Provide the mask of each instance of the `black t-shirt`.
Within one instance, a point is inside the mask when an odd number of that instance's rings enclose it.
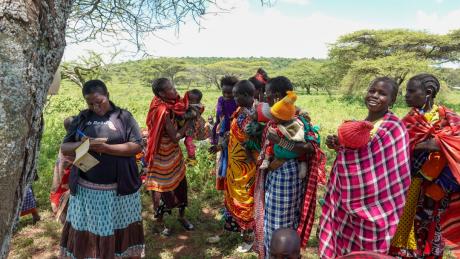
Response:
[[[99,116],[93,112],[86,110],[82,111],[73,122],[63,142],[76,142],[81,140],[81,136],[77,133],[77,129],[84,133],[87,137],[94,138],[107,138],[107,144],[120,144],[130,142],[141,144],[142,138],[139,127],[132,115],[127,111],[119,108],[112,104],[113,109],[103,116]],[[119,194],[127,194],[132,193],[139,188],[140,182],[135,157],[123,157],[96,153],[90,151],[90,154],[99,160],[99,164],[88,171],[84,172],[74,167],[73,179],[76,183],[78,176],[93,183],[102,184],[118,183]]]

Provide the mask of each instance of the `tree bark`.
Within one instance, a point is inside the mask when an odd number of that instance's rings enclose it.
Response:
[[[311,86],[308,84],[304,84],[304,88],[306,89],[306,93],[307,95],[311,95]]]
[[[65,43],[65,28],[73,0],[0,0],[0,258],[5,258],[8,254],[13,225],[18,214],[26,186],[31,183],[34,176],[43,126],[42,112],[46,99],[46,94],[63,54]]]

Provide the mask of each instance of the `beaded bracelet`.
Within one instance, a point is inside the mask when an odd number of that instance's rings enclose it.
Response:
[[[294,143],[290,141],[284,140],[286,139],[281,139],[278,145],[283,148],[287,150],[292,151],[294,148]]]

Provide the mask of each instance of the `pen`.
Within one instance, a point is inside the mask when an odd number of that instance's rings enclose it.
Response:
[[[86,137],[86,135],[79,129],[77,129],[77,133],[80,137],[81,138]]]

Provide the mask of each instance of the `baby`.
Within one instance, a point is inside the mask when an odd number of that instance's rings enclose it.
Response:
[[[202,97],[202,93],[199,89],[194,89],[186,92],[186,98],[188,98],[189,106],[186,112],[182,118],[182,122],[189,120],[193,121],[191,122],[185,132],[185,137],[184,144],[186,148],[188,156],[187,164],[192,165],[196,165],[196,146],[193,142],[194,138],[202,139],[197,135],[204,134],[204,125],[204,119],[202,119],[201,115],[204,111],[204,106],[201,102]],[[197,126],[198,122],[199,123],[203,124],[202,126]]]
[[[352,120],[348,120],[343,122],[338,129],[338,140],[341,145],[347,148],[353,149],[357,149],[362,147],[366,145],[369,141],[375,132],[374,130],[374,126],[371,122],[363,120],[363,121]]]
[[[268,131],[279,136],[282,141],[289,141],[291,144],[295,142],[306,142],[305,137],[305,127],[302,121],[298,118],[296,118],[296,108],[294,104],[298,96],[292,91],[288,91],[286,96],[281,100],[273,105],[273,106],[270,110],[273,122],[268,124]],[[299,178],[305,178],[307,171],[307,161],[297,153],[288,148],[284,148],[277,144],[272,143],[267,138],[264,144],[264,159],[260,167],[262,170],[275,167],[275,164],[281,160],[299,158]]]

